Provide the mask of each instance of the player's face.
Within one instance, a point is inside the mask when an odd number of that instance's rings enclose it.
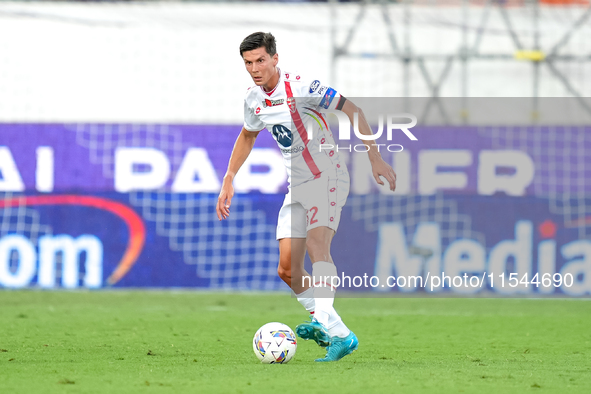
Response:
[[[243,52],[243,58],[246,68],[256,85],[261,86],[269,90],[274,88],[277,81],[276,66],[278,62],[278,55],[276,54],[272,57],[267,53],[264,47],[261,47],[254,50]]]

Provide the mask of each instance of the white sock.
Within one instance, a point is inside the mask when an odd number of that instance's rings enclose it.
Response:
[[[315,304],[313,288],[310,288],[299,294],[295,294],[298,301],[309,313],[314,314],[315,306]]]
[[[349,335],[350,331],[347,326],[343,323],[341,318],[336,311],[329,316],[329,320],[327,328],[331,337],[339,337],[344,338]]]
[[[329,324],[329,317],[336,312],[333,307],[335,293],[331,285],[331,277],[337,276],[337,271],[334,264],[327,262],[317,262],[313,264],[314,297],[315,301],[315,311],[314,316],[317,321],[328,328]]]

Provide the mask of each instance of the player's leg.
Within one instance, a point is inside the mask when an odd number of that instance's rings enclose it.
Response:
[[[333,278],[337,276],[337,271],[330,253],[331,243],[340,222],[341,211],[346,201],[349,189],[349,179],[347,173],[339,171],[328,171],[319,178],[308,182],[292,190],[295,199],[301,202],[307,211],[306,234],[306,243],[308,254],[313,264],[314,293],[316,302],[315,309],[315,319],[328,329],[331,336],[343,337],[348,335],[349,331],[343,323],[340,317],[333,308],[334,298],[334,289],[330,287],[339,283],[329,283],[319,280],[325,277]]]
[[[338,276],[337,269],[330,253],[330,247],[335,231],[328,227],[322,226],[310,229],[306,242],[309,256],[312,262],[314,286],[315,304],[315,318],[328,329],[331,337],[346,337],[350,332],[333,306],[336,288],[334,286],[338,284]]]
[[[314,314],[315,305],[313,291],[311,287],[311,277],[304,267],[304,261],[306,249],[306,238],[284,238],[279,240],[280,258],[278,269],[278,273],[280,277],[292,290],[298,300],[310,314]]]
[[[314,281],[315,317],[313,321],[296,327],[296,332],[305,339],[300,333],[309,334],[313,331],[316,339],[321,336],[322,331],[328,331],[330,341],[325,358],[317,361],[336,361],[357,349],[358,343],[357,338],[345,325],[333,306],[334,300],[337,270],[330,253],[332,240],[340,222],[341,210],[346,201],[349,189],[349,181],[348,174],[337,171],[324,173],[320,178],[305,183],[301,187],[294,191],[295,198],[307,209],[306,244],[309,256],[313,264],[312,276]],[[326,344],[316,340],[322,346]]]
[[[311,279],[304,268],[306,228],[306,211],[302,205],[292,200],[291,190],[286,196],[283,204],[278,216],[277,237],[279,241],[280,257],[278,268],[278,273],[280,277],[294,292],[298,300],[308,312],[313,313],[314,309],[314,303],[313,292],[310,288],[311,284]]]
[[[278,268],[279,276],[291,287],[295,294],[297,299],[309,313],[312,321],[298,326],[296,330],[301,338],[307,340],[311,339],[317,342],[320,346],[327,347],[330,343],[330,335],[327,329],[313,319],[316,304],[313,281],[309,274],[304,267],[304,261],[306,249],[306,238],[287,238],[280,240],[280,263]]]
[[[312,229],[308,231],[306,242],[309,257],[312,263],[312,276],[314,283],[314,296],[316,304],[315,313],[316,320],[329,330],[329,317],[335,313],[333,306],[334,300],[337,271],[330,253],[330,245],[335,231],[325,226],[320,226]]]
[[[356,350],[358,346],[358,340],[354,333],[347,328],[340,316],[333,307],[337,281],[337,270],[330,254],[331,242],[336,230],[321,225],[308,231],[307,243],[308,253],[313,264],[314,293],[315,301],[315,319],[327,329],[331,338],[331,343],[327,350],[327,355],[322,359],[318,359],[315,361],[337,361]]]

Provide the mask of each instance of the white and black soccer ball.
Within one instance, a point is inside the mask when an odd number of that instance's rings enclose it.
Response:
[[[282,363],[284,364],[290,361],[296,353],[297,345],[296,336],[289,326],[276,322],[264,324],[256,333],[253,340],[253,350],[258,359],[263,363],[267,364]]]

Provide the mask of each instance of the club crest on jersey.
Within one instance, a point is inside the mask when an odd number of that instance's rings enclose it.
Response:
[[[281,105],[284,103],[284,99],[272,100],[268,99],[264,99],[263,103],[263,107],[271,107]]]
[[[288,97],[287,100],[287,104],[292,114],[296,112],[296,103],[295,98],[291,97]]]

